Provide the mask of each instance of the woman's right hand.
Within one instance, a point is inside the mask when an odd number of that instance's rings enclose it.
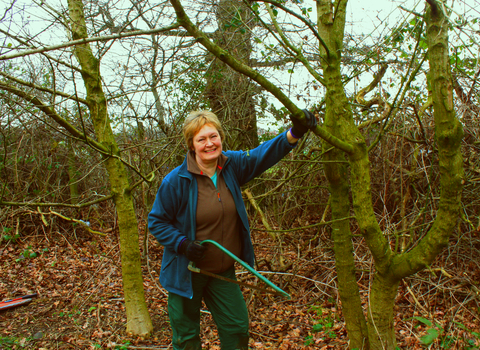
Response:
[[[298,119],[292,115],[289,116],[292,122],[292,127],[290,131],[293,137],[297,139],[303,137],[305,133],[309,130],[313,130],[316,128],[317,122],[315,115],[306,109],[302,110],[305,116],[305,121],[303,122]]]
[[[200,261],[204,258],[206,249],[208,249],[206,247],[200,244],[200,241],[192,241],[188,239],[185,239],[181,244],[179,248],[179,252],[184,255],[191,261],[195,262],[196,263]]]

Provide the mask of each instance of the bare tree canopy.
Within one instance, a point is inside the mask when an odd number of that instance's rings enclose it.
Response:
[[[106,213],[119,238],[127,332],[148,337],[154,329],[145,300],[141,252],[148,263],[148,248],[144,222],[162,178],[180,163],[187,150],[180,133],[185,116],[192,110],[209,109],[217,113],[226,129],[225,147],[247,151],[289,127],[288,114],[303,119],[305,107],[317,116],[319,126],[298,144],[292,156],[244,189],[245,199],[251,206],[252,220],[261,219],[258,231],[273,239],[274,258],[264,263],[282,273],[322,253],[333,248],[335,263],[334,279],[341,303],[342,320],[347,331],[350,349],[395,349],[402,341],[395,317],[396,300],[410,291],[409,280],[443,258],[443,253],[457,241],[456,235],[476,232],[479,220],[478,187],[480,160],[478,156],[479,62],[480,37],[477,0],[449,3],[442,0],[381,4],[315,0],[241,0],[95,1],[11,0],[0,6],[0,210],[0,222],[11,220],[17,228],[27,227],[27,213],[38,221],[30,227],[51,225],[54,220],[77,224],[93,235],[107,235],[104,225],[93,228],[85,223],[95,217],[100,222]],[[298,252],[298,260],[286,258],[289,247]],[[139,248],[139,233],[144,233],[143,246]],[[468,300],[478,304],[477,296]],[[440,343],[440,334],[432,342]]]

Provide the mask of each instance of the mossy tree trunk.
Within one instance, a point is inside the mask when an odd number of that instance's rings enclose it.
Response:
[[[125,302],[127,318],[127,332],[138,335],[145,336],[149,335],[153,329],[152,324],[145,301],[140,256],[138,230],[132,195],[129,189],[128,175],[124,164],[119,160],[120,154],[108,117],[106,99],[102,88],[99,61],[93,54],[88,43],[75,46],[74,53],[81,66],[83,79],[87,93],[87,102],[98,141],[111,153],[103,154],[118,217],[123,284]],[[87,34],[82,0],[69,0],[68,4],[71,21],[72,39],[78,39],[87,38]]]
[[[341,81],[340,65],[344,29],[346,4],[341,2],[317,1],[318,25],[319,33],[325,44],[320,46],[326,89],[326,106],[325,126],[333,134],[353,145],[353,151],[348,154],[350,165],[350,174],[353,206],[360,229],[373,256],[375,264],[375,273],[371,287],[370,302],[368,309],[368,341],[364,345],[351,343],[350,348],[395,349],[396,341],[393,320],[393,309],[398,286],[402,279],[419,271],[431,263],[446,245],[458,218],[463,174],[460,144],[462,137],[462,128],[455,115],[453,106],[452,83],[448,61],[448,49],[447,22],[441,8],[432,0],[434,11],[427,11],[427,36],[429,44],[430,78],[435,90],[433,94],[436,135],[442,182],[440,206],[434,225],[425,238],[409,253],[396,255],[391,249],[389,243],[381,230],[375,217],[372,202],[369,171],[370,165],[365,141],[353,123],[352,114],[348,105]],[[360,340],[361,328],[349,325],[352,321],[357,325],[359,315],[358,310],[351,319],[345,314],[348,332],[352,342]],[[341,292],[343,309],[355,308],[356,298],[350,300],[343,297]],[[335,183],[339,179],[330,175],[332,198],[339,192]],[[339,265],[338,249],[336,252],[339,283],[351,283],[351,278],[343,282],[340,279],[342,265]],[[338,242],[340,228],[332,228],[338,231],[333,235],[336,246],[345,242]],[[348,212],[345,208],[336,218],[347,216]],[[348,201],[348,194],[344,191],[344,201]]]
[[[440,178],[440,195],[439,206],[434,223],[426,235],[417,245],[407,253],[396,255],[389,261],[388,268],[382,276],[377,276],[372,286],[371,297],[372,303],[370,307],[372,321],[369,328],[371,339],[377,334],[383,335],[388,344],[395,345],[395,336],[393,326],[393,307],[398,284],[403,278],[410,276],[430,265],[448,244],[449,238],[457,222],[461,206],[461,196],[463,184],[463,158],[461,152],[461,143],[463,136],[462,126],[455,114],[453,99],[453,83],[451,74],[448,47],[448,18],[444,12],[445,8],[441,1],[429,0],[425,13],[425,19],[427,26],[426,34],[428,47],[428,56],[430,68],[429,77],[432,87],[432,94],[434,110],[435,132],[435,139],[438,151]],[[383,331],[373,328],[377,324],[387,322],[392,325]],[[381,349],[382,342],[376,340],[375,349]],[[381,322],[375,322],[379,317]]]
[[[326,109],[324,127],[332,134],[346,141],[356,140],[354,151],[362,158],[367,158],[365,141],[354,124],[351,108],[345,94],[340,70],[345,21],[346,2],[340,2],[334,9],[329,1],[317,1],[318,20],[317,24],[319,35],[324,39],[324,46],[320,46],[321,60],[326,90]],[[352,237],[349,220],[342,220],[332,225],[332,237],[334,242],[335,260],[335,265],[338,278],[338,287],[342,303],[342,307],[350,340],[350,348],[364,349],[368,347],[367,325],[362,307],[358,285],[356,279]],[[350,217],[351,206],[349,198],[350,187],[348,169],[344,152],[337,149],[333,149],[326,154],[326,160],[339,162],[337,163],[325,163],[325,172],[330,185],[332,216],[334,220]],[[328,143],[324,141],[324,148],[329,147]]]
[[[329,183],[331,212],[332,212],[332,218],[335,222],[331,225],[332,237],[334,245],[335,261],[335,268],[337,273],[338,287],[339,294],[342,302],[342,311],[345,318],[347,330],[349,336],[351,348],[363,349],[368,348],[368,343],[367,326],[362,307],[356,276],[352,237],[349,220],[342,220],[340,219],[350,217],[351,206],[348,199],[350,190],[348,169],[343,152],[333,149],[325,155],[325,160],[333,163],[325,163],[325,173]],[[324,147],[331,147],[325,141]]]

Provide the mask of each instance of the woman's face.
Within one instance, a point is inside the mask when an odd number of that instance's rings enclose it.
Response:
[[[205,124],[193,138],[193,150],[195,151],[196,157],[197,162],[205,163],[216,162],[217,158],[221,155],[222,149],[221,137],[218,131],[214,126],[210,124]]]

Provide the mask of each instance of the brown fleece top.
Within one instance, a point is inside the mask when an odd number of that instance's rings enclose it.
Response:
[[[195,156],[194,152],[189,152],[187,159],[187,164],[188,170],[196,176],[198,187],[198,197],[196,219],[196,240],[202,240],[209,239],[217,242],[237,256],[241,255],[240,224],[240,219],[236,209],[232,194],[225,184],[222,173],[222,168],[228,158],[222,154],[219,158],[217,172],[217,189],[212,180],[200,170],[195,160]],[[197,267],[213,273],[220,273],[228,269],[234,264],[234,260],[213,245],[208,244],[204,259],[196,264]]]

